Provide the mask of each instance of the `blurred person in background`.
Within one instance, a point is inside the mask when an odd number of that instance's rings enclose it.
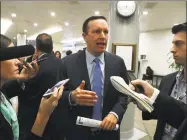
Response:
[[[61,60],[61,55],[60,51],[56,51],[54,54],[56,58],[60,58]]]
[[[73,53],[71,52],[73,51],[69,50],[67,51],[66,52],[66,56],[71,55]]]

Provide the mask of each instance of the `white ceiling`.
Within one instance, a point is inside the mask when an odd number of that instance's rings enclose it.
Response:
[[[64,38],[81,37],[82,31],[82,24],[86,18],[94,14],[96,10],[100,11],[100,15],[102,15],[108,18],[110,7],[110,2],[105,1],[91,1],[93,2],[85,1],[81,1],[71,0],[71,2],[65,1],[52,2],[48,1],[39,2],[35,2],[17,1],[1,1],[1,17],[8,18],[12,19],[14,24],[7,31],[6,35],[12,38],[16,36],[17,33],[23,33],[24,29],[28,31],[26,36],[32,35],[41,31],[49,27],[56,25],[60,25],[63,27],[63,31],[56,33],[52,35],[54,42],[61,42]],[[150,14],[146,15],[140,15],[140,30],[143,31],[155,30],[162,29],[171,28],[174,23],[180,23],[186,21],[186,2],[147,2],[143,1],[145,2],[140,2],[140,10],[148,10]],[[51,17],[49,13],[53,11],[56,13],[56,17]],[[17,17],[13,18],[11,17],[11,13],[16,13]],[[68,21],[70,25],[66,27],[63,23]],[[38,27],[34,27],[33,24],[34,22],[38,23]]]

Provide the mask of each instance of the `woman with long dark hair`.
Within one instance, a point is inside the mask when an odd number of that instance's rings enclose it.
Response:
[[[54,55],[56,55],[54,56],[61,59],[61,55],[60,51],[56,51]]]
[[[27,67],[23,65],[23,69],[20,74],[19,71],[18,66],[20,63],[18,59],[12,59],[8,60],[0,61],[0,77],[1,75],[0,82],[0,140],[19,140],[19,129],[18,120],[16,114],[16,113],[10,103],[8,97],[10,97],[7,92],[5,94],[1,88],[6,81],[9,80],[13,80],[15,79],[20,80],[27,79],[33,76],[38,70],[38,66],[36,62],[35,61],[31,67],[31,64],[27,63]],[[27,138],[27,140],[42,140],[42,136],[46,125],[51,114],[58,103],[58,101],[60,98],[63,90],[63,86],[62,85],[59,89],[55,89],[55,90],[51,97],[47,99],[48,98],[42,98],[37,116],[34,124],[30,134]],[[13,46],[13,44],[11,40],[7,37],[3,35],[0,35],[0,41],[1,45],[0,48],[7,49],[9,48],[7,47]],[[3,53],[2,50],[0,53]]]

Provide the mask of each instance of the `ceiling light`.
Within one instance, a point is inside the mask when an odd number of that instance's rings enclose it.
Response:
[[[17,16],[15,15],[17,14],[13,13],[10,15],[14,18]]]
[[[143,11],[143,15],[147,15],[148,13],[148,11]]]
[[[51,16],[55,16],[56,15],[55,12],[51,12]]]
[[[13,39],[16,39],[16,37],[13,37]]]
[[[27,31],[28,30],[24,30],[25,34]]]
[[[65,39],[60,42],[66,44],[67,43],[80,42],[81,40],[81,42],[85,40],[81,37],[77,38],[67,39]]]
[[[1,18],[1,34],[5,34],[8,29],[12,24],[12,21],[8,19]]]
[[[64,23],[67,27],[69,24],[68,22],[64,22]]]
[[[34,26],[37,27],[39,25],[36,23],[34,23]]]
[[[95,11],[95,15],[99,15],[101,13],[99,11]]]
[[[27,39],[30,40],[35,40],[38,35],[39,34],[44,33],[51,34],[49,35],[62,31],[63,30],[61,26],[56,26],[49,28],[39,32],[35,34],[28,37]]]

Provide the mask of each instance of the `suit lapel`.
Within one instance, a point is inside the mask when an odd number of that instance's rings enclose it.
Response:
[[[85,80],[86,83],[85,88],[86,86],[87,90],[91,90],[90,81],[89,79],[87,67],[85,54],[85,50],[78,53],[77,65],[78,67],[78,73],[80,74],[81,78],[81,80]]]
[[[103,96],[105,96],[108,86],[108,85],[110,78],[110,71],[109,64],[109,60],[107,52],[105,52],[104,58],[105,62],[105,66],[104,73],[105,71],[104,82],[104,89]]]
[[[50,54],[47,54],[47,53],[43,55],[39,58],[39,60],[50,56]]]
[[[168,87],[169,91],[170,92],[166,92],[170,95],[173,89],[173,88],[170,87],[174,87],[174,86],[176,82],[176,77],[177,73],[175,73],[170,77],[172,78],[169,78],[167,83],[169,83],[165,85],[168,85],[169,89]]]

